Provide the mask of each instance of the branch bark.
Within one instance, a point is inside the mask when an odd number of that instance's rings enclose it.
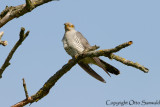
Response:
[[[5,61],[3,65],[1,66],[0,71],[0,78],[2,78],[2,75],[4,71],[10,64],[10,62],[9,62],[11,59],[13,55],[17,49],[19,47],[29,34],[29,32],[28,30],[25,34],[24,31],[25,33],[25,28],[22,27],[19,35],[20,36],[19,39],[10,52]]]
[[[28,104],[29,103],[37,102],[38,101],[42,98],[46,96],[49,92],[50,90],[61,77],[66,73],[79,61],[86,57],[96,57],[103,56],[114,59],[125,64],[139,69],[145,72],[146,74],[149,70],[148,69],[139,64],[133,63],[133,62],[128,60],[124,60],[124,58],[122,58],[113,54],[115,52],[119,51],[124,48],[131,45],[132,43],[132,41],[131,41],[124,43],[114,48],[110,49],[99,50],[97,51],[86,52],[77,56],[76,59],[72,59],[59,70],[52,76],[48,79],[48,80],[39,91],[35,94],[22,101],[21,101],[11,107],[22,107]]]
[[[35,8],[39,6],[49,2],[52,1],[59,1],[57,0],[25,0],[26,2],[26,3],[21,5],[15,6],[9,6],[11,7],[6,6],[6,8],[1,12],[0,17],[0,28],[6,24],[6,23],[15,18],[20,18],[18,17],[22,16],[27,13],[30,12]]]

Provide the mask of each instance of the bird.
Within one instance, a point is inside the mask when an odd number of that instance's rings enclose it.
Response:
[[[64,23],[65,32],[63,38],[62,37],[63,46],[66,52],[73,58],[78,55],[83,53],[86,50],[92,48],[92,47],[87,40],[80,32],[75,30],[75,26],[71,23],[69,22],[65,22],[67,23]],[[98,57],[87,57],[77,62],[80,67],[93,77],[98,80],[104,83],[106,83],[106,81],[90,67],[90,64],[93,64],[99,66],[101,68],[110,76],[109,72],[110,73],[117,75],[121,73],[120,72],[118,69],[104,61]]]

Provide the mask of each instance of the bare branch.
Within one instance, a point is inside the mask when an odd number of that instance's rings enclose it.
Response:
[[[138,62],[135,63],[131,61],[127,60],[126,59],[116,55],[112,54],[111,53],[111,57],[116,60],[126,65],[134,67],[144,72],[144,73],[148,73],[149,71],[149,69],[137,63]]]
[[[133,61],[126,60],[126,59],[119,56],[112,54],[116,52],[117,52],[126,47],[131,45],[132,43],[132,41],[130,41],[125,43],[124,43],[114,48],[110,49],[106,49],[97,51],[93,51],[85,53],[79,55],[79,57],[77,56],[79,58],[76,58],[77,60],[82,59],[86,57],[104,56],[110,58],[110,59],[114,59],[126,65],[134,67],[144,72],[144,73],[148,73],[149,69],[144,67],[144,66],[141,65],[136,62],[137,63],[131,62]]]
[[[1,45],[5,46],[9,43],[6,41],[2,41],[1,39],[4,33],[5,32],[0,32],[0,44],[3,44]]]
[[[29,98],[19,102],[19,103],[16,104],[11,107],[21,107],[29,103],[37,102],[38,101],[42,98],[46,96],[49,92],[50,90],[61,77],[66,73],[79,61],[86,57],[92,57],[105,56],[109,58],[112,58],[123,63],[127,65],[132,66],[141,70],[143,70],[141,65],[136,65],[138,64],[133,63],[130,61],[124,61],[124,59],[120,57],[113,54],[111,53],[116,52],[132,44],[132,42],[130,41],[125,43],[124,43],[114,48],[110,49],[99,50],[97,51],[86,52],[77,56],[76,59],[72,59],[66,64],[58,71],[51,77],[48,80],[39,91],[35,94],[29,97]],[[148,70],[147,67],[146,69]]]
[[[3,31],[1,32],[0,33],[0,41],[4,33]]]
[[[52,1],[59,1],[57,0],[26,0],[26,3],[21,5],[15,6],[16,7],[12,6],[9,7],[7,5],[6,8],[1,12],[0,17],[0,28],[6,24],[6,23],[15,18],[17,18],[24,15],[25,14],[32,11],[33,9],[39,6],[49,2]]]
[[[22,79],[23,81],[23,85],[26,97],[27,100],[29,98],[27,89],[26,84],[24,78]]]
[[[10,107],[22,107],[26,105],[32,101],[31,97],[27,98],[29,99],[24,99],[24,100]]]
[[[111,53],[113,53],[117,52],[126,47],[130,46],[132,43],[132,41],[128,41],[130,42],[127,42],[117,46],[117,47],[111,49],[107,49],[95,51],[85,52],[81,54],[80,53],[77,57],[76,55],[76,59],[77,61],[86,57],[92,57],[105,56],[111,58]]]
[[[76,63],[77,62],[73,59],[72,58],[69,62],[69,63],[66,64],[58,71],[51,77],[48,79],[48,80],[38,92],[34,95],[33,95],[27,99],[24,100],[19,102],[16,104],[10,107],[22,107],[28,104],[29,103],[37,102],[39,100],[48,94],[50,90],[60,78],[72,68]]]
[[[25,33],[24,34],[25,28],[22,27],[19,35],[20,35],[20,38],[19,39],[10,52],[5,61],[3,65],[1,66],[0,71],[0,78],[2,78],[2,75],[4,71],[10,64],[10,62],[9,62],[11,59],[13,55],[17,49],[25,39],[29,34],[29,31],[28,31]]]

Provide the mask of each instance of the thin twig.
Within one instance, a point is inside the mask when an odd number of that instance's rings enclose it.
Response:
[[[10,65],[10,61],[13,55],[17,49],[22,43],[29,34],[29,31],[28,31],[25,33],[24,34],[25,28],[22,27],[19,35],[20,35],[20,38],[19,39],[10,52],[5,61],[3,65],[1,66],[0,71],[0,78],[2,78],[2,75],[5,69]]]
[[[125,64],[129,64],[127,63],[129,62],[125,63],[127,62],[124,63],[123,61],[123,57],[122,59],[115,55],[112,55],[113,52],[116,52],[132,44],[132,42],[130,41],[125,43],[124,43],[120,45],[115,48],[109,49],[100,50],[96,51],[86,52],[82,54],[77,56],[76,59],[77,60],[73,59],[72,59],[59,70],[52,76],[48,79],[48,80],[39,91],[35,94],[29,97],[27,101],[26,99],[22,101],[21,101],[18,103],[12,106],[13,107],[20,107],[21,104],[23,106],[28,104],[29,103],[37,102],[38,101],[42,98],[46,96],[49,92],[50,90],[61,77],[66,73],[79,61],[86,57],[92,57],[105,56],[109,58],[112,57],[110,58],[116,59],[116,60],[121,62]],[[133,63],[134,66],[133,67],[137,68],[137,65]],[[131,63],[130,63],[131,65],[133,64]],[[141,68],[140,70],[142,70]]]
[[[1,39],[4,33],[5,32],[0,32],[0,45],[6,46],[8,43],[7,41],[2,41]]]
[[[26,97],[27,100],[29,96],[28,97],[28,93],[26,85],[24,78],[22,79],[23,81],[23,85]]]
[[[149,71],[149,69],[143,66],[136,62],[136,63],[121,57],[113,54],[111,54],[112,58],[128,66],[131,66],[136,68],[144,72],[144,73],[148,73]]]

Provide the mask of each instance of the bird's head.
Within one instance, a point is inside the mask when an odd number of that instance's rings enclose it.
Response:
[[[63,24],[65,25],[65,31],[69,31],[75,29],[74,25],[72,23],[68,22]]]

